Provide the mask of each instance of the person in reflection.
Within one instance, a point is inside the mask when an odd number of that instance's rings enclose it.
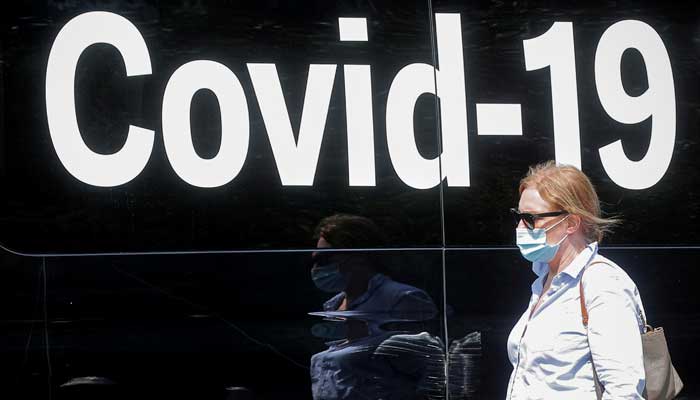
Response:
[[[641,336],[645,323],[644,310],[636,285],[618,265],[598,253],[598,243],[618,220],[602,218],[598,197],[589,179],[577,168],[549,161],[532,167],[520,183],[518,209],[510,209],[516,220],[516,242],[524,258],[531,262],[537,278],[532,285],[532,294],[527,308],[510,333],[507,349],[513,368],[506,395],[508,399],[597,399],[642,399],[645,381]]]
[[[426,370],[424,366],[397,366],[402,361],[375,354],[378,346],[396,333],[415,332],[416,327],[406,328],[412,324],[433,319],[437,313],[435,305],[426,292],[415,287],[397,282],[388,277],[381,261],[372,251],[314,251],[312,258],[314,263],[311,272],[313,283],[322,291],[335,294],[323,306],[323,312],[313,313],[335,322],[326,323],[339,329],[321,329],[330,333],[325,338],[336,339],[327,343],[328,349],[311,357],[311,378],[313,398],[317,400],[342,399],[410,399],[419,398],[417,386]],[[340,214],[322,219],[316,230],[317,248],[321,250],[338,249],[363,249],[380,247],[386,244],[382,232],[370,219],[358,216]]]

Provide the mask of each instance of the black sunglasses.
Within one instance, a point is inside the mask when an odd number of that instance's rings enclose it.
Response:
[[[513,216],[515,220],[516,226],[522,220],[528,229],[535,229],[535,223],[537,219],[541,218],[550,217],[568,214],[568,211],[560,211],[541,213],[537,214],[527,213],[523,213],[519,212],[516,208],[511,208],[510,211]]]

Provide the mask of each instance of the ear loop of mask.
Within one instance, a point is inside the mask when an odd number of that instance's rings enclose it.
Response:
[[[553,225],[549,227],[544,229],[545,232],[547,232],[549,231],[558,225],[562,222],[566,220],[570,215],[571,214],[567,214],[565,217]],[[568,234],[567,235],[568,237]]]
[[[548,228],[545,229],[545,232],[547,232],[558,225],[562,222],[566,220],[570,215],[571,214],[567,214],[565,217],[553,225]],[[559,246],[569,235],[567,232],[565,235],[559,242],[551,246]]]

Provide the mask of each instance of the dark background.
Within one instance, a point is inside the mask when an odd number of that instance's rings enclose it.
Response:
[[[461,13],[467,86],[468,113],[470,133],[470,161],[472,169],[472,188],[445,188],[444,202],[446,242],[448,246],[496,246],[511,243],[513,235],[506,210],[517,205],[519,181],[529,166],[554,157],[552,110],[549,68],[529,72],[525,70],[522,40],[542,36],[557,21],[573,23],[578,95],[582,169],[591,179],[597,190],[605,212],[622,217],[624,222],[607,243],[627,246],[696,245],[700,242],[696,225],[700,209],[698,163],[698,127],[700,123],[700,8],[696,2],[624,1],[563,2],[545,1],[491,2],[435,0],[433,5],[436,12],[457,12]],[[669,54],[675,86],[676,110],[676,142],[670,166],[662,179],[648,190],[632,190],[621,188],[611,181],[602,167],[598,149],[621,138],[626,155],[633,160],[639,160],[646,154],[651,130],[651,118],[637,125],[622,125],[608,116],[599,101],[595,85],[594,58],[599,39],[607,28],[617,22],[628,19],[640,20],[652,26],[662,39]],[[523,137],[493,137],[476,135],[476,103],[522,103]],[[641,54],[635,50],[628,50],[623,54],[621,70],[625,89],[630,96],[641,95],[647,89],[646,72]]]
[[[683,398],[700,398],[696,377],[698,328],[697,262],[700,242],[697,127],[700,120],[700,11],[695,3],[650,1],[591,2],[409,1],[203,1],[27,1],[4,4],[0,19],[0,178],[4,184],[0,204],[0,242],[7,250],[0,255],[0,324],[4,332],[0,347],[0,398],[70,398],[62,384],[78,376],[105,376],[118,383],[112,390],[123,398],[225,398],[225,387],[246,386],[260,399],[310,399],[309,358],[326,347],[309,332],[315,320],[306,313],[319,310],[326,296],[315,289],[309,278],[313,230],[321,218],[339,211],[372,217],[391,239],[382,253],[395,279],[425,289],[442,312],[427,330],[447,344],[477,329],[483,336],[477,399],[503,399],[511,369],[504,349],[508,333],[525,306],[534,276],[513,245],[513,224],[506,210],[517,204],[517,184],[529,165],[554,158],[549,70],[525,71],[522,41],[542,34],[556,21],[573,21],[583,168],[597,188],[606,212],[622,215],[624,222],[600,250],[626,270],[639,287],[651,323],[665,327],[673,360],[686,385]],[[458,11],[461,15],[467,83],[471,188],[412,189],[399,180],[390,162],[385,137],[385,106],[391,80],[402,67],[415,62],[434,63],[431,13]],[[49,50],[58,31],[72,17],[91,10],[113,11],[131,20],[144,36],[151,56],[153,75],[126,79],[120,55],[110,46],[92,45],[79,61],[76,84],[78,115],[84,140],[94,151],[108,153],[120,149],[128,123],[156,130],[154,150],[144,171],[130,183],[116,188],[96,188],[77,181],[62,167],[53,149],[46,124],[44,78]],[[620,138],[630,159],[644,156],[651,121],[625,127],[608,117],[599,102],[593,78],[593,58],[599,38],[607,27],[625,18],[647,21],[663,38],[673,67],[677,113],[676,145],[671,165],[662,180],[650,189],[635,191],[617,187],[603,171],[597,149]],[[176,67],[196,59],[215,59],[234,71],[244,87],[249,107],[251,138],[247,161],[238,177],[219,189],[189,187],[170,167],[160,136],[160,109],[165,85]],[[282,187],[245,62],[275,62],[293,126],[297,132],[309,63],[338,64],[314,187]],[[372,74],[377,187],[348,187],[343,64],[371,64]],[[522,103],[523,137],[489,137],[476,135],[476,103]],[[218,102],[209,92],[197,93],[191,111],[193,138],[198,153],[205,157],[215,155],[220,137]],[[435,98],[423,95],[414,112],[416,139],[423,156],[434,157],[439,151]],[[628,93],[642,93],[647,85],[640,55],[628,50],[623,59],[623,75]],[[369,42],[339,43],[337,17],[367,17]],[[63,253],[141,253],[104,256],[57,256]],[[145,254],[170,251],[194,254]]]
[[[6,187],[0,223],[10,235],[0,237],[0,243],[18,252],[93,252],[309,248],[313,228],[322,217],[341,211],[372,217],[392,232],[391,247],[441,246],[440,187],[422,191],[405,186],[395,174],[388,155],[384,119],[387,93],[394,76],[403,66],[416,62],[432,63],[429,9],[427,1],[403,2],[399,5],[361,2],[253,2],[243,5],[225,2],[184,1],[171,3],[151,2],[106,3],[74,2],[19,6],[2,14],[3,69],[5,101],[3,146],[0,154]],[[113,153],[122,147],[128,123],[157,131],[154,149],[145,170],[133,181],[115,188],[97,188],[79,181],[65,170],[54,152],[46,122],[44,78],[50,48],[60,28],[77,14],[96,9],[118,12],[137,26],[146,40],[152,60],[153,75],[126,79],[122,59],[114,47],[93,44],[80,58],[76,81],[77,114],[86,144],[96,152]],[[240,79],[248,100],[251,130],[248,156],[242,171],[232,182],[219,188],[204,189],[191,186],[176,175],[166,157],[160,129],[162,98],[168,79],[179,66],[198,59],[216,60],[230,68]],[[313,187],[282,187],[246,64],[262,62],[276,63],[294,131],[298,135],[309,64],[339,64]],[[348,178],[344,89],[342,65],[347,63],[372,65],[377,187],[349,188]],[[200,91],[194,98],[191,114],[195,148],[202,157],[212,157],[219,151],[220,129],[218,103],[210,91]],[[425,156],[438,156],[434,97],[426,96],[418,103],[414,117],[417,140]],[[367,16],[369,43],[339,42],[338,16]]]
[[[507,209],[517,204],[517,183],[529,166],[554,157],[549,69],[525,71],[522,41],[542,35],[556,21],[573,22],[583,168],[598,189],[606,212],[620,216],[625,222],[609,242],[618,245],[698,245],[698,156],[697,126],[700,122],[700,44],[699,14],[695,3],[641,2],[601,2],[570,6],[552,2],[487,2],[415,1],[396,3],[377,1],[320,1],[286,2],[268,1],[239,4],[222,1],[138,2],[15,2],[5,7],[0,18],[0,73],[2,77],[0,171],[5,188],[0,215],[0,244],[23,253],[58,253],[309,248],[312,230],[319,218],[337,212],[360,214],[377,220],[391,235],[391,247],[506,246],[513,242]],[[434,64],[431,12],[456,12],[461,14],[467,86],[471,187],[458,188],[441,185],[424,191],[410,188],[397,178],[386,145],[385,110],[390,83],[401,68],[415,62]],[[47,128],[44,90],[46,65],[50,48],[58,31],[70,18],[90,10],[113,11],[129,19],[142,33],[150,52],[153,75],[126,79],[120,54],[110,45],[93,45],[81,56],[76,77],[77,113],[84,141],[96,152],[111,153],[122,147],[128,123],[156,130],[154,150],[144,171],[131,182],[111,189],[82,184],[65,170],[55,154]],[[642,159],[648,146],[651,119],[636,125],[623,125],[608,117],[599,102],[594,82],[593,63],[597,43],[606,28],[623,19],[638,19],[652,25],[668,49],[674,77],[677,115],[676,143],[670,167],[660,182],[646,190],[623,189],[610,180],[602,167],[597,149],[620,138],[630,159]],[[177,67],[197,59],[217,60],[231,69],[242,83],[248,101],[251,126],[249,155],[240,174],[230,184],[211,189],[192,187],[177,176],[166,158],[160,129],[162,97],[168,80]],[[293,127],[297,135],[309,63],[326,63],[338,66],[313,187],[282,186],[247,69],[246,62],[276,63]],[[343,73],[344,64],[371,64],[377,178],[375,187],[349,187]],[[218,102],[209,90],[196,93],[191,110],[194,146],[201,157],[213,157],[219,149],[220,125]],[[476,103],[522,103],[523,136],[478,136],[476,130]],[[438,122],[435,96],[423,95],[415,106],[414,121],[418,148],[425,157],[438,156]],[[639,52],[627,50],[622,65],[625,88],[632,95],[642,94],[647,87],[646,70]],[[339,42],[337,17],[358,16],[367,17],[369,42]],[[673,219],[663,209],[674,209]]]

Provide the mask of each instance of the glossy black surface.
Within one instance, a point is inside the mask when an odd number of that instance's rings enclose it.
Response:
[[[693,3],[634,2],[589,4],[585,7],[564,4],[428,1],[393,4],[386,2],[306,2],[304,7],[270,0],[245,5],[211,2],[93,4],[89,2],[13,3],[4,10],[2,20],[2,154],[0,171],[5,187],[1,219],[5,234],[0,241],[6,248],[25,253],[45,253],[303,248],[316,220],[335,211],[362,214],[378,219],[392,234],[392,247],[441,246],[443,226],[446,246],[500,246],[510,244],[512,236],[506,213],[517,201],[516,185],[530,164],[554,158],[549,69],[526,72],[522,41],[540,36],[556,22],[573,22],[583,172],[590,174],[608,213],[621,215],[626,222],[611,242],[624,245],[697,244],[697,134],[699,97],[697,7]],[[415,189],[402,182],[394,169],[387,149],[385,112],[389,88],[398,70],[412,63],[436,64],[431,14],[460,13],[465,66],[469,147],[470,187],[453,187],[448,182],[426,190]],[[92,45],[80,58],[76,83],[77,114],[85,143],[97,153],[113,153],[121,148],[128,123],[155,130],[155,146],[145,170],[128,184],[104,189],[77,181],[59,162],[49,137],[45,111],[44,80],[49,50],[60,28],[74,16],[95,9],[123,14],[141,31],[150,52],[153,75],[125,78],[122,59],[111,45]],[[627,126],[616,122],[606,114],[595,90],[593,63],[597,44],[606,28],[623,19],[645,21],[659,34],[670,57],[676,100],[676,139],[670,166],[659,183],[642,190],[625,189],[610,180],[601,163],[597,149],[620,138],[629,159],[640,160],[647,151],[651,120]],[[161,135],[161,105],[166,83],[177,67],[197,59],[214,60],[229,67],[242,83],[249,106],[250,148],[242,172],[230,183],[215,189],[195,188],[178,177],[168,162]],[[309,64],[338,65],[313,187],[282,185],[245,63],[270,62],[277,66],[292,126],[297,136]],[[376,182],[375,187],[349,187],[343,65],[370,64],[372,72]],[[216,155],[221,135],[217,100],[208,90],[195,94],[191,111],[194,148],[205,159]],[[523,136],[483,136],[476,133],[476,103],[521,103]],[[422,95],[413,115],[418,146],[422,155],[431,159],[439,154],[435,96]],[[625,90],[632,95],[642,94],[647,88],[646,68],[639,52],[626,51],[622,65]],[[368,42],[339,42],[337,17],[366,17],[368,22]],[[668,218],[663,209],[672,209],[685,219]],[[441,220],[441,187],[444,191],[444,224]]]
[[[100,376],[116,383],[101,393],[120,393],[127,398],[225,398],[226,388],[245,387],[258,399],[277,398],[310,399],[309,358],[327,347],[311,330],[322,320],[307,313],[318,310],[329,296],[316,289],[310,279],[310,253],[284,254],[52,258],[32,259],[3,255],[2,324],[6,333],[2,348],[3,391],[27,398],[48,398],[49,382],[55,396],[68,390],[60,385],[82,376]],[[408,332],[426,332],[441,342],[450,356],[450,398],[502,399],[511,369],[505,350],[506,337],[527,303],[534,274],[516,251],[449,250],[445,255],[446,307],[442,301],[441,251],[381,254],[393,279],[426,291],[439,309],[439,316],[431,321],[400,327]],[[697,352],[694,343],[698,340],[697,250],[619,250],[602,248],[601,252],[622,266],[639,287],[650,322],[665,329],[673,361],[686,386],[682,399],[700,399],[700,389],[695,381]],[[416,356],[437,358],[434,346],[414,347],[398,356],[406,364]],[[479,352],[457,351],[456,343],[474,332],[480,333]],[[46,320],[44,324],[43,262],[46,269]],[[45,342],[48,337],[51,376],[49,380]],[[443,385],[442,392],[436,391],[433,398],[445,398]],[[433,388],[440,388],[440,379],[435,377]],[[445,339],[443,314],[449,331]],[[413,374],[414,384],[425,381]],[[469,362],[469,374],[462,367]]]
[[[212,250],[263,248],[310,248],[308,240],[319,218],[339,211],[371,216],[392,232],[392,247],[441,245],[439,187],[420,191],[407,186],[395,175],[387,150],[384,115],[389,87],[398,70],[412,62],[432,63],[429,9],[427,1],[392,3],[309,1],[304,5],[268,0],[244,4],[221,2],[133,2],[101,4],[82,2],[9,5],[3,12],[0,34],[3,86],[1,176],[5,186],[0,218],[3,233],[0,243],[16,252],[33,253]],[[125,185],[107,189],[89,185],[74,178],[61,164],[52,145],[47,124],[44,82],[49,51],[60,28],[76,15],[95,10],[110,11],[125,16],[140,30],[148,47],[154,74],[141,77],[125,77],[123,61],[114,47],[102,44],[90,46],[79,60],[76,82],[77,115],[85,143],[94,151],[107,155],[122,148],[129,123],[156,131],[154,147],[147,165],[138,177]],[[242,172],[226,186],[208,189],[191,186],[176,175],[166,156],[161,133],[161,107],[166,83],[180,65],[199,59],[213,60],[228,66],[240,80],[247,98],[250,122],[250,146]],[[294,134],[298,135],[309,64],[338,64],[315,179],[312,186],[282,186],[246,63],[276,63]],[[372,71],[376,180],[376,187],[349,187],[343,64],[370,64]],[[218,102],[208,90],[195,94],[191,111],[194,147],[201,157],[213,157],[218,151],[221,135]],[[423,96],[416,107],[414,119],[417,144],[426,158],[438,156],[434,97]],[[367,17],[369,42],[339,42],[338,18],[342,16]]]
[[[149,2],[25,1],[4,5],[0,20],[0,213],[0,245],[20,253],[58,253],[33,257],[0,250],[0,398],[67,398],[311,399],[311,357],[327,349],[325,340],[313,335],[330,328],[308,312],[320,311],[330,296],[316,289],[309,276],[318,220],[339,211],[371,217],[388,240],[370,244],[394,280],[425,291],[438,310],[435,317],[389,327],[405,333],[363,349],[382,365],[394,367],[417,399],[503,399],[511,369],[505,352],[507,335],[525,306],[534,276],[514,246],[514,227],[507,209],[517,206],[517,184],[531,164],[554,158],[549,70],[525,71],[523,41],[543,34],[555,22],[573,22],[583,171],[591,177],[607,212],[621,215],[624,222],[605,243],[602,253],[621,265],[638,285],[650,322],[664,327],[675,366],[685,383],[682,399],[700,399],[697,376],[698,306],[697,283],[699,187],[697,128],[700,124],[700,9],[692,2],[629,1],[570,4],[561,2],[355,1],[261,1],[247,3],[204,1]],[[464,49],[471,187],[449,187],[449,180],[428,190],[413,189],[400,180],[390,158],[386,137],[386,106],[389,88],[398,70],[412,63],[436,64],[434,13],[459,13]],[[153,75],[126,78],[119,54],[109,45],[93,45],[79,61],[76,85],[78,116],[85,142],[96,152],[107,153],[120,149],[128,123],[156,130],[154,150],[144,171],[130,183],[113,188],[90,187],[71,176],[56,157],[47,128],[44,82],[49,49],[60,28],[73,17],[89,10],[111,11],[130,19],[145,38],[151,57]],[[670,56],[675,88],[677,138],[670,166],[663,178],[650,189],[627,190],[612,182],[602,167],[597,148],[621,138],[629,158],[644,157],[651,121],[625,127],[606,116],[595,91],[593,60],[599,38],[608,26],[625,19],[643,20],[658,32]],[[161,130],[161,104],[168,79],[181,64],[198,59],[218,60],[232,70],[241,81],[249,106],[250,148],[242,172],[227,185],[212,190],[191,186],[176,175],[166,157]],[[298,134],[309,64],[338,64],[313,187],[282,186],[246,63],[276,63],[293,129]],[[376,187],[349,187],[343,65],[371,64]],[[221,137],[218,101],[207,91],[196,93],[191,111],[194,146],[201,157],[214,157]],[[521,103],[523,136],[484,136],[477,133],[476,103]],[[426,159],[439,155],[439,111],[434,96],[422,95],[413,116],[418,148]],[[623,57],[625,88],[631,95],[645,91],[645,66],[632,50]],[[337,17],[367,17],[369,42],[339,42]],[[394,399],[408,397],[379,372],[372,388],[390,388]],[[155,254],[60,256],[58,254],[151,252]],[[359,356],[348,370],[356,374],[369,364]]]
[[[311,279],[311,252],[265,254],[113,257],[91,257],[31,259],[3,256],[2,274],[8,283],[2,293],[3,304],[15,304],[14,310],[6,310],[2,316],[6,338],[2,346],[3,387],[17,395],[31,391],[31,398],[48,398],[49,382],[53,396],[70,391],[63,384],[80,377],[97,376],[115,382],[101,392],[107,395],[119,392],[123,398],[159,398],[224,399],[227,387],[245,387],[258,399],[311,398],[310,357],[328,348],[321,324],[332,322],[308,313],[323,311],[322,304],[334,295],[316,289]],[[440,348],[444,340],[443,325],[441,253],[435,252],[390,252],[379,254],[383,272],[393,280],[425,293],[433,301],[436,313],[414,321],[386,322],[384,331],[414,335],[424,332],[432,339],[409,342],[403,351],[390,349],[402,338],[393,336],[394,344],[384,346],[385,354],[372,356],[382,344],[350,345],[351,353],[368,359],[343,361],[343,375],[353,383],[354,375],[363,376],[385,362],[400,365],[413,365],[433,353],[430,362],[444,371]],[[376,390],[387,390],[389,379],[435,391],[445,390],[439,377],[423,377],[420,371],[395,373],[390,376],[371,376]],[[43,306],[42,270],[46,271],[46,311],[49,348],[45,347],[44,311],[33,307]],[[381,310],[389,311],[392,304],[380,303],[376,318],[392,318]],[[46,360],[48,354],[52,374],[49,380]]]
[[[523,40],[535,38],[547,32],[554,22],[569,22],[573,24],[580,131],[582,169],[591,179],[599,194],[605,212],[623,217],[624,223],[610,239],[610,244],[639,245],[697,244],[700,240],[696,222],[699,217],[698,188],[698,127],[700,123],[700,88],[698,6],[695,2],[624,1],[618,2],[599,1],[586,3],[526,1],[510,2],[491,2],[436,0],[433,4],[435,12],[460,13],[462,24],[470,137],[470,164],[472,168],[472,186],[468,188],[445,188],[444,204],[446,245],[451,246],[499,246],[513,242],[514,236],[508,209],[518,205],[518,183],[530,165],[554,158],[552,100],[549,68],[526,72],[523,45]],[[621,20],[638,20],[647,23],[659,34],[668,52],[673,73],[676,107],[676,139],[670,166],[661,180],[650,188],[641,190],[625,189],[612,182],[602,166],[598,149],[620,139],[626,155],[633,160],[640,160],[647,152],[651,127],[651,118],[637,125],[623,125],[610,118],[600,103],[595,85],[594,60],[599,40],[608,27]],[[478,136],[475,103],[522,103],[523,136]],[[644,61],[638,52],[629,49],[623,54],[621,70],[625,89],[630,96],[642,95],[648,86]]]

